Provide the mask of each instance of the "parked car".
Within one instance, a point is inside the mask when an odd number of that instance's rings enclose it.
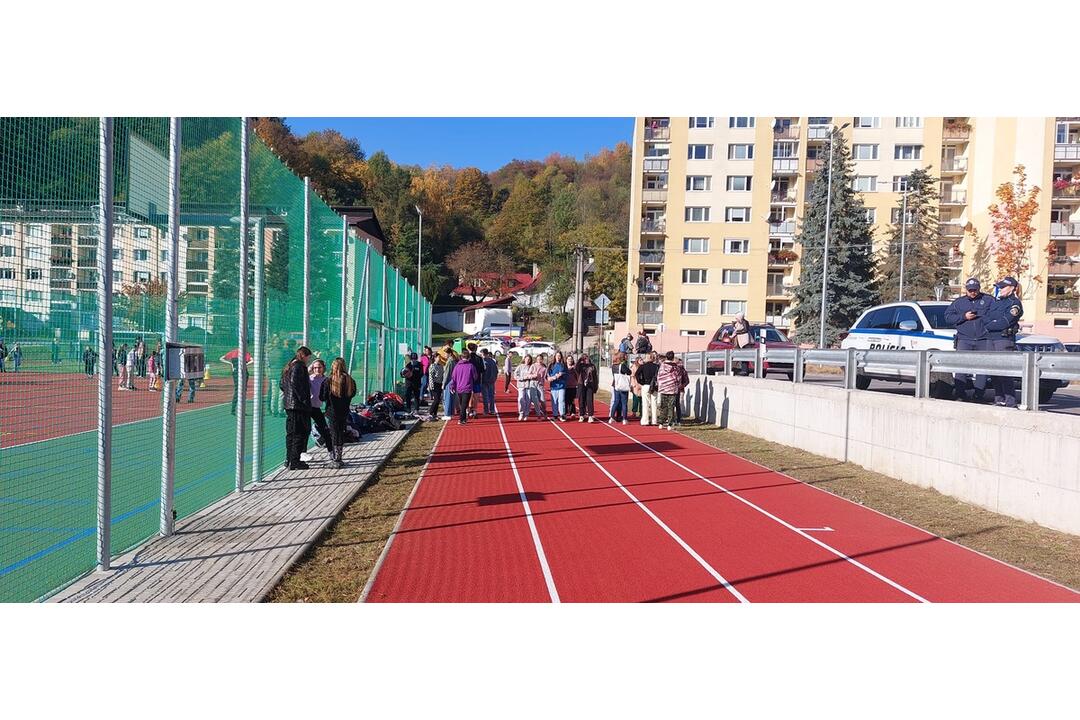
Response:
[[[766,347],[795,349],[796,345],[780,330],[768,323],[750,323],[751,344],[747,348],[755,348],[763,337]],[[719,328],[715,333],[707,348],[708,351],[723,351],[737,348],[733,338],[733,323],[727,323]],[[781,363],[765,361],[763,365],[763,376],[767,376],[769,372],[777,372],[785,374],[789,379],[793,379],[794,369],[792,363]],[[724,360],[720,358],[706,360],[706,374],[713,374],[724,372]],[[738,374],[754,374],[754,362],[733,362],[733,373]]]
[[[553,343],[532,341],[509,349],[510,353],[522,358],[526,355],[530,355],[536,357],[542,354],[552,355],[557,351],[557,347]]]
[[[951,303],[942,301],[888,303],[867,309],[848,332],[841,335],[841,348],[907,350],[953,350],[955,330],[944,321],[945,312]],[[914,382],[914,377],[906,376],[894,368],[868,366],[856,375],[856,388],[865,390],[873,379],[898,382]],[[1065,348],[1059,340],[1049,336],[1021,334],[1016,337],[1017,350],[1033,352],[1064,352]],[[952,396],[951,375],[931,379],[931,396],[947,398]],[[1039,402],[1046,403],[1058,388],[1068,385],[1065,380],[1040,379]]]
[[[1064,347],[1067,352],[1080,352],[1080,343],[1064,343]]]

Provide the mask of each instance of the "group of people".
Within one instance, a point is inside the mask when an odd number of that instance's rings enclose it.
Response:
[[[1006,276],[994,285],[998,292],[997,298],[981,292],[981,282],[972,276],[965,283],[965,293],[952,302],[945,313],[945,322],[956,329],[955,349],[962,351],[1016,351],[1015,338],[1019,331],[1019,323],[1023,315],[1023,306],[1018,295],[1018,282],[1013,276]],[[1003,376],[988,377],[983,375],[957,374],[955,378],[954,391],[957,400],[982,402],[988,383],[993,387],[995,405],[1016,408],[1015,378]]]
[[[495,414],[495,387],[499,372],[498,364],[488,349],[478,350],[477,343],[468,343],[459,354],[449,340],[438,352],[425,345],[420,355],[414,352],[409,354],[400,373],[405,385],[405,407],[415,416],[420,416],[421,405],[427,400],[428,407],[423,419],[430,420],[438,418],[440,401],[443,409],[442,420],[450,420],[455,413],[463,425],[480,413],[491,415]]]
[[[576,414],[579,422],[595,422],[594,398],[599,386],[599,372],[587,354],[583,354],[575,361],[572,355],[565,355],[560,351],[555,353],[549,364],[546,354],[542,354],[535,358],[527,354],[512,374],[518,390],[518,421],[527,421],[534,408],[539,418],[547,418],[547,394],[544,389],[550,389],[552,411],[550,416],[564,422]],[[614,421],[613,414],[608,421]]]
[[[10,355],[13,371],[17,373],[21,366],[23,353],[20,345],[17,341],[9,352],[2,339],[0,339],[0,373],[7,373],[7,361]]]
[[[162,367],[162,358],[160,341],[153,349],[148,351],[145,341],[140,336],[130,348],[127,343],[122,343],[119,348],[115,348],[112,354],[113,375],[118,377],[118,390],[136,390],[135,377],[148,379],[147,390],[160,390],[164,386],[158,382]],[[83,353],[84,370],[89,377],[93,375],[97,360],[97,355],[89,345]],[[188,402],[194,402],[193,392]],[[178,388],[177,397],[181,394]]]
[[[324,360],[315,357],[308,347],[300,346],[284,367],[278,384],[286,417],[286,467],[290,470],[304,470],[310,467],[301,457],[307,447],[313,424],[322,437],[333,467],[344,468],[343,451],[348,416],[352,400],[357,392],[356,382],[347,371],[344,358],[336,357],[327,376]]]

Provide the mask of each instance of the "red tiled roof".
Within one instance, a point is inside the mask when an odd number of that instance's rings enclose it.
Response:
[[[492,287],[498,275],[494,273],[481,273],[474,277],[482,282],[478,285],[464,284],[453,289],[450,294],[459,296],[468,295],[487,296],[496,290],[500,296],[514,293],[527,292],[531,290],[541,275],[534,277],[528,273],[515,273],[509,283],[505,283],[497,289]]]

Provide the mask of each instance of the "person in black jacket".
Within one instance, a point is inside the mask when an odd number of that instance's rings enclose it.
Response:
[[[977,278],[971,277],[965,283],[966,294],[955,299],[947,309],[944,318],[947,326],[955,327],[954,348],[959,351],[983,351],[991,349],[984,318],[994,302],[994,298],[981,292],[981,284]],[[976,375],[973,383],[971,374],[957,373],[954,377],[954,389],[957,400],[981,400],[989,378],[985,375]]]
[[[343,455],[343,449],[347,419],[349,414],[351,401],[356,394],[356,386],[353,379],[346,370],[344,358],[338,357],[332,363],[330,376],[323,384],[321,390],[321,399],[327,403],[327,409],[330,414],[331,437],[333,442],[333,466],[337,468],[344,468]]]
[[[286,415],[286,463],[289,470],[306,469],[310,466],[300,460],[300,455],[306,448],[311,429],[311,391],[307,365],[313,353],[305,346],[301,346],[283,370],[279,386],[283,395],[283,402]]]
[[[404,402],[406,411],[418,416],[421,397],[421,383],[423,375],[423,365],[419,362],[417,353],[411,352],[408,357],[405,364],[400,373],[405,385],[405,393]]]

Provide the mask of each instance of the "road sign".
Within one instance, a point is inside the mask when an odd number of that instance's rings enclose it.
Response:
[[[609,312],[602,310],[598,310],[596,313],[596,324],[603,325],[609,322]]]
[[[594,305],[601,311],[605,310],[610,304],[611,300],[606,295],[602,293],[597,297],[593,301]]]

